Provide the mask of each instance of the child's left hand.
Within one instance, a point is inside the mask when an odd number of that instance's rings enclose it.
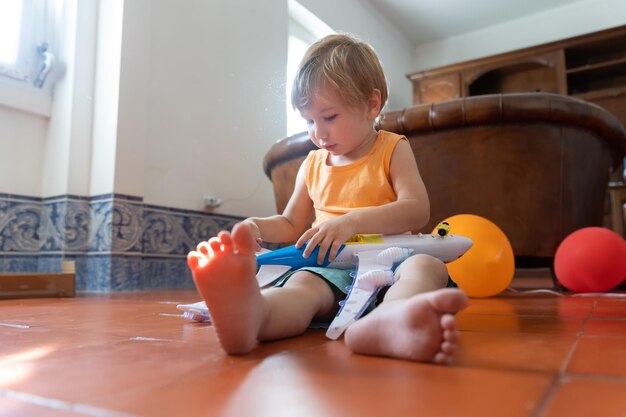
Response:
[[[342,244],[349,240],[356,232],[352,223],[346,215],[341,216],[321,223],[315,227],[309,229],[303,233],[296,243],[296,248],[301,248],[308,240],[308,243],[303,253],[304,258],[308,258],[315,248],[319,245],[317,263],[322,265],[327,253],[329,254],[329,262],[334,260]]]

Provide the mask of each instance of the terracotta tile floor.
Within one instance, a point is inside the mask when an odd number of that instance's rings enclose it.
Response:
[[[175,304],[199,301],[196,291],[165,291],[145,293],[87,294],[65,299],[0,300],[0,416],[96,416],[100,417],[151,416],[511,416],[553,417],[558,416],[626,416],[626,298],[556,296],[548,293],[509,293],[489,299],[472,299],[469,308],[458,315],[462,338],[461,348],[454,365],[446,367],[354,355],[340,342],[326,340],[322,331],[309,331],[302,337],[261,345],[254,353],[244,356],[226,356],[219,350],[212,326],[191,322],[179,316]],[[529,281],[515,280],[527,289]]]

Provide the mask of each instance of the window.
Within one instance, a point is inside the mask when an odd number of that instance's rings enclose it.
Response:
[[[10,2],[4,2],[0,4],[0,64],[7,67],[13,65],[17,62],[17,57],[19,48],[20,34],[23,5],[21,0],[15,0]]]
[[[287,135],[291,135],[307,130],[307,125],[298,112],[293,109],[291,103],[291,93],[293,81],[299,63],[307,49],[310,45],[320,38],[334,32],[331,28],[308,10],[294,0],[289,0],[289,25],[287,75],[286,91],[287,123]]]
[[[42,87],[45,83],[45,78],[41,80],[41,75],[47,75],[47,71],[40,72],[41,68],[49,71],[52,57],[49,50],[49,31],[50,9],[56,0],[1,0],[0,5],[0,79],[10,79],[28,83],[37,87]],[[47,62],[48,68],[44,67]]]

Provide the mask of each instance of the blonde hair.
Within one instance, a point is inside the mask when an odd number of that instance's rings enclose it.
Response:
[[[380,60],[371,46],[349,35],[343,34],[334,34],[322,38],[309,47],[299,66],[294,80],[291,98],[293,109],[301,110],[309,105],[313,96],[319,88],[332,87],[349,107],[357,107],[368,101],[375,88],[381,91],[381,110],[386,102],[388,95],[387,84]]]

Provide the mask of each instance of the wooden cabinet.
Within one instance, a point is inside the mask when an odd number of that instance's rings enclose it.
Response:
[[[610,184],[608,191],[605,206],[605,212],[603,222],[604,226],[613,230],[625,237],[626,237],[626,185],[622,184]]]
[[[614,114],[626,125],[626,26],[616,28],[516,51],[452,65],[413,73],[408,75],[413,84],[413,104],[422,104],[469,96],[499,93],[548,92],[574,96],[600,105]]]
[[[563,81],[564,65],[563,51],[555,50],[542,53],[531,53],[497,61],[489,62],[475,68],[468,68],[462,72],[465,83],[465,96],[471,96],[487,94],[527,92],[544,92],[566,94],[566,87]]]
[[[415,83],[413,91],[414,102],[425,103],[442,101],[453,98],[458,98],[462,96],[460,89],[461,87],[459,74],[453,73],[428,78],[419,83]]]
[[[443,101],[455,98],[500,93],[548,92],[571,96],[600,105],[614,115],[626,126],[626,25],[611,29],[507,53],[418,72],[407,75],[413,85],[413,101],[414,105]],[[624,187],[626,172],[623,165],[610,176],[611,187],[607,193],[605,225],[626,236],[624,228]]]
[[[568,94],[591,101],[609,97],[625,96],[626,91],[626,32],[610,36],[591,35],[590,38],[564,48],[566,61],[566,74],[568,89]]]

